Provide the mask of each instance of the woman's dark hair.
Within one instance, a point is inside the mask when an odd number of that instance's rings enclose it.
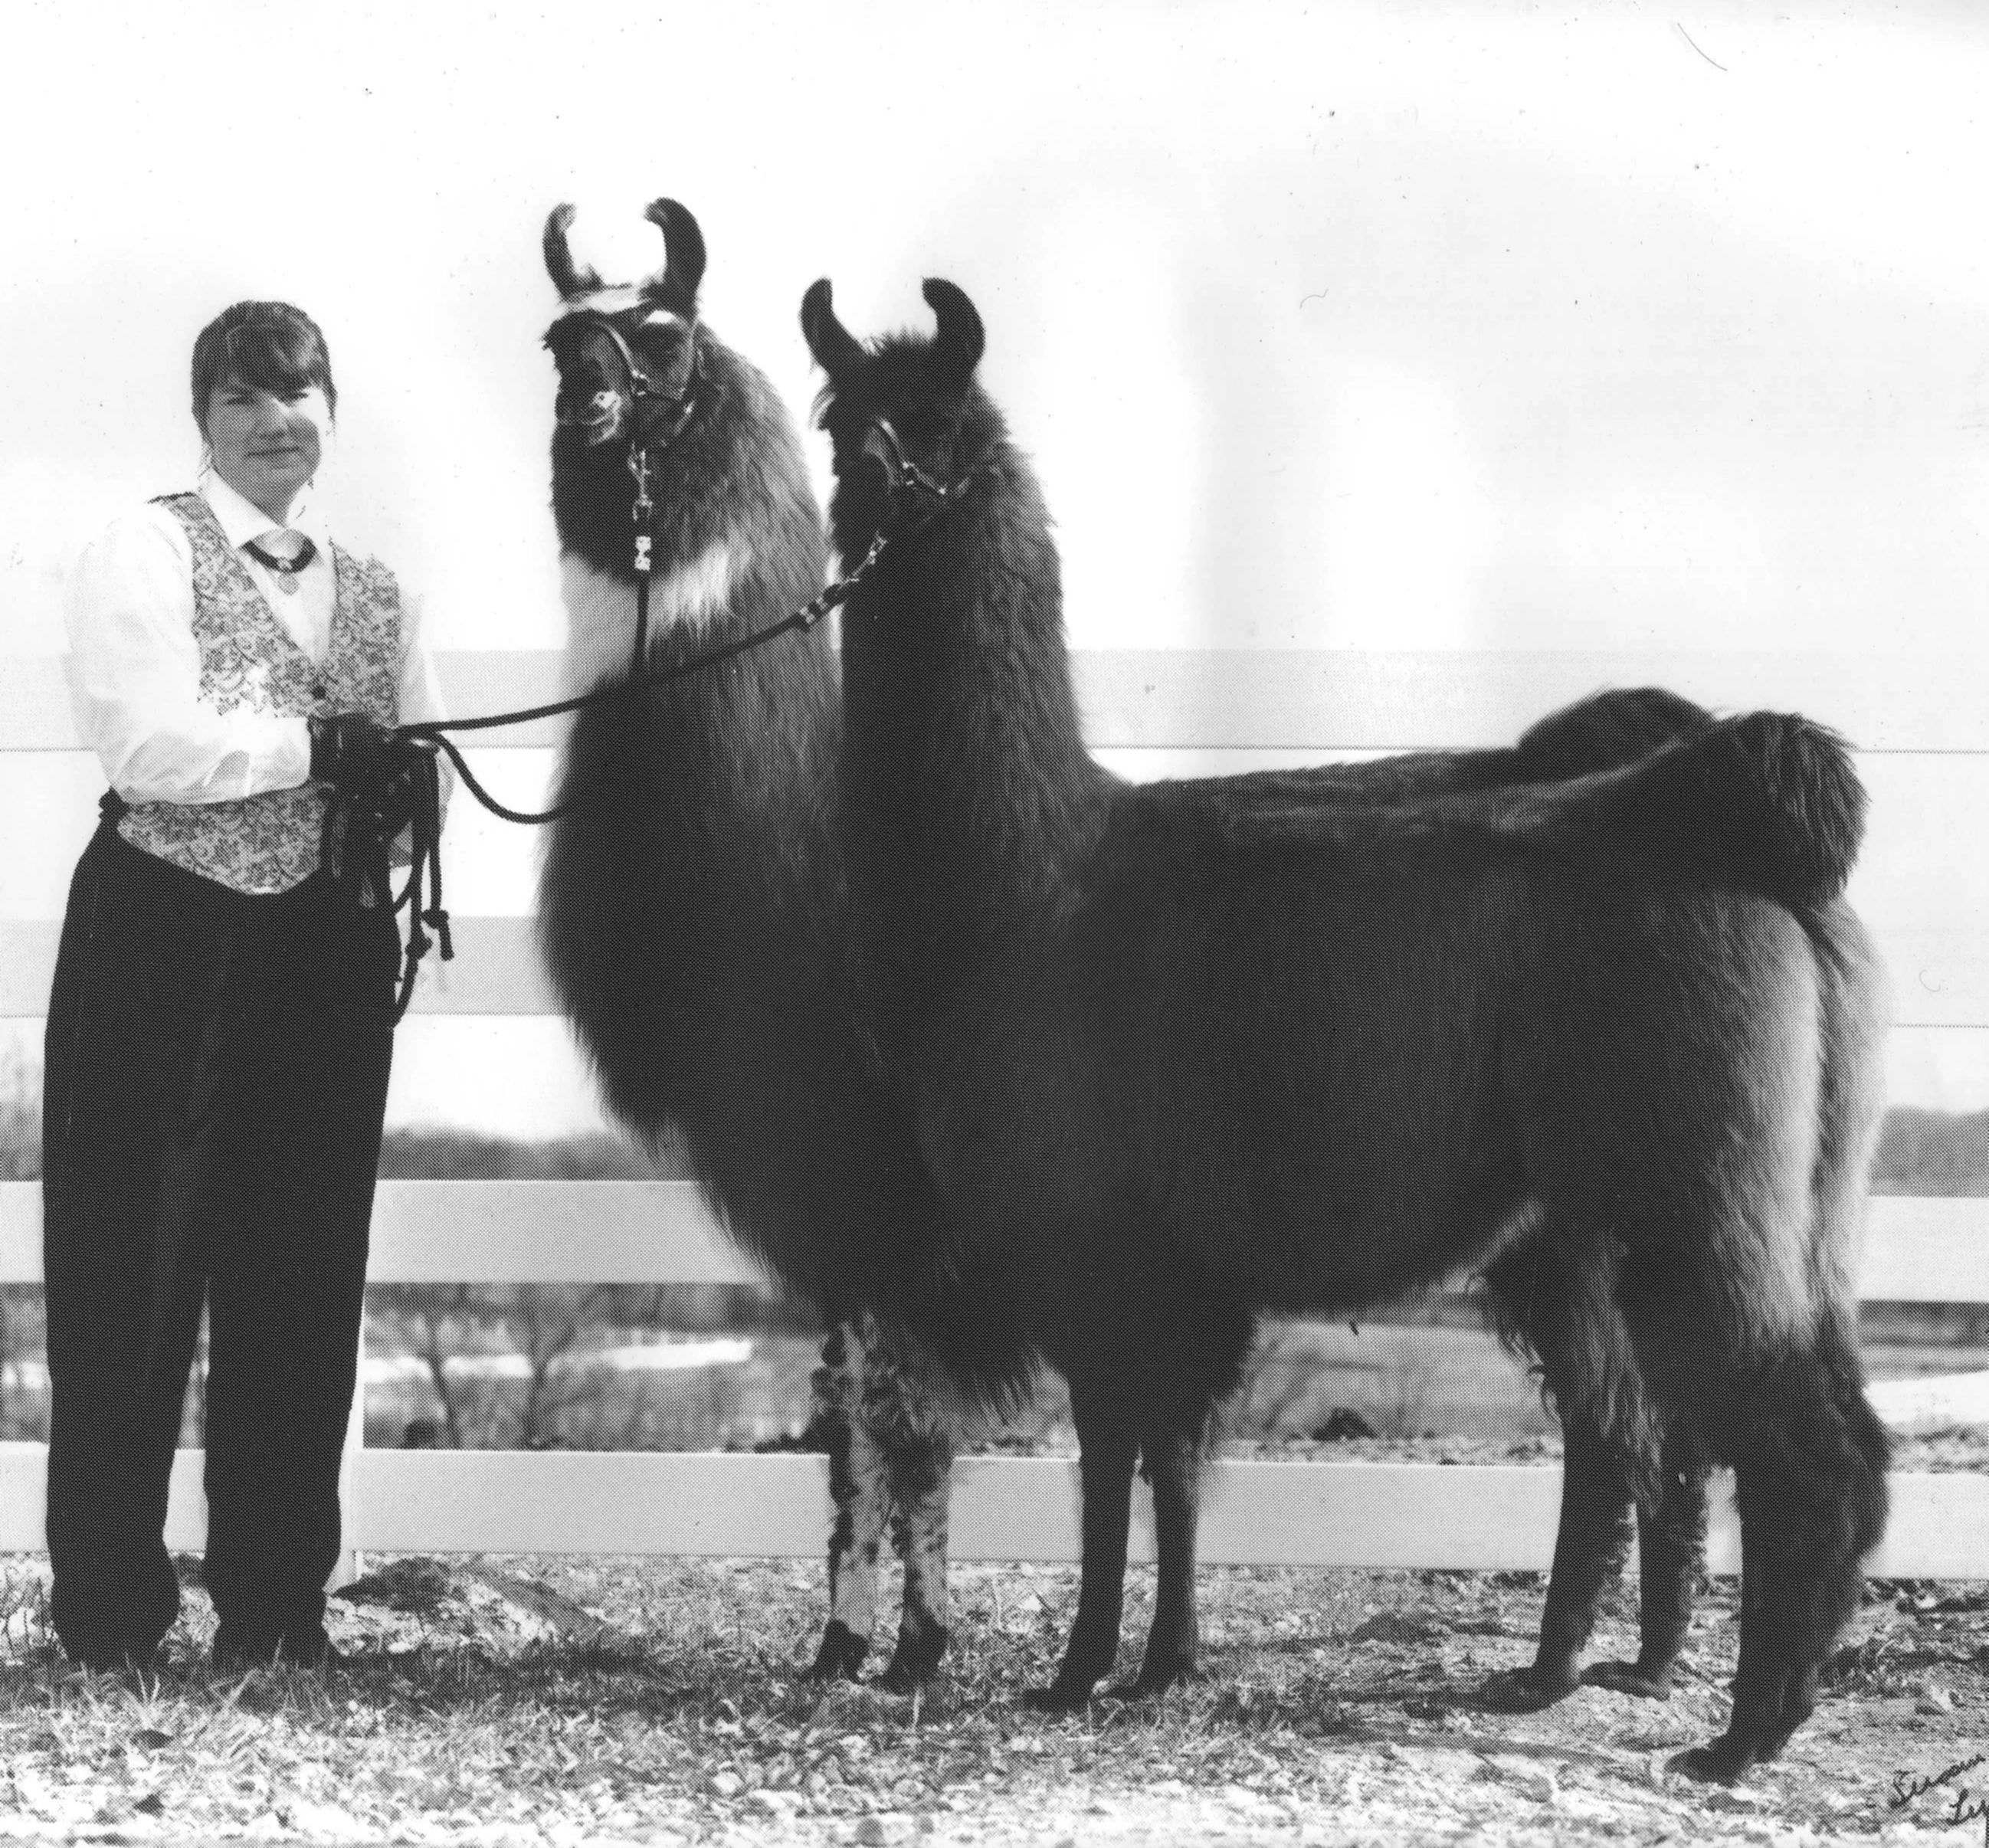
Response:
[[[205,415],[212,392],[229,377],[280,396],[293,396],[315,386],[323,391],[328,409],[335,415],[337,395],[324,337],[315,322],[301,310],[286,303],[245,300],[230,306],[202,330],[194,347],[191,368],[192,407],[197,425],[205,432]]]

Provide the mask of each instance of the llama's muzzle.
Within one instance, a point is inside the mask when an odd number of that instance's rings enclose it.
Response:
[[[580,430],[588,447],[596,447],[616,439],[622,427],[624,401],[620,392],[607,387],[591,395],[583,414],[568,415],[562,408],[555,411],[557,422]]]

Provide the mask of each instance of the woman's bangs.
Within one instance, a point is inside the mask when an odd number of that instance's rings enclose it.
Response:
[[[225,337],[224,375],[280,397],[294,398],[324,383],[317,344],[303,329],[263,321],[241,325],[230,330]]]

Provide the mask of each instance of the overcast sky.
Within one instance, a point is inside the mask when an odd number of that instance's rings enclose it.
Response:
[[[652,267],[660,248],[639,207],[663,192],[691,206],[707,237],[706,319],[768,371],[799,414],[814,388],[795,317],[806,284],[826,273],[852,331],[923,320],[918,279],[946,274],[974,297],[989,329],[984,375],[1041,466],[1060,529],[1072,642],[1081,647],[1828,649],[1953,662],[1978,651],[1989,579],[1988,19],[1971,5],[1648,8],[1258,5],[559,7],[82,8],[14,2],[0,35],[9,85],[0,305],[0,650],[59,651],[63,575],[110,513],[191,480],[198,442],[186,406],[187,354],[201,324],[244,294],[297,300],[327,328],[341,389],[341,433],[324,487],[342,533],[381,554],[421,595],[438,647],[557,647],[561,635],[545,466],[551,374],[538,343],[553,303],[537,243],[550,206],[577,200],[576,246],[612,276]],[[585,1119],[557,1027],[421,1022],[405,1032],[394,1110],[403,1119],[460,1108],[518,1130]],[[1982,811],[1924,761],[1886,784],[1860,900],[1899,913],[1977,898],[1926,867]],[[0,914],[52,914],[90,813],[93,778],[19,756],[0,765],[12,843]],[[1989,1104],[1978,1034],[1922,1035],[1894,1059],[1901,1094]],[[516,908],[530,889],[527,850],[513,843],[465,869]],[[479,1090],[471,1064],[523,1074]]]

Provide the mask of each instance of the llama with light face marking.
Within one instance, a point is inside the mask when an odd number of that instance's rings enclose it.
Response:
[[[1746,1564],[1740,1663],[1727,1732],[1678,1761],[1692,1775],[1730,1779],[1778,1751],[1811,1709],[1819,1663],[1855,1601],[1860,1560],[1883,1531],[1886,1439],[1863,1394],[1852,1283],[1858,1189],[1876,1107],[1879,1042],[1857,934],[1830,924],[1862,827],[1862,794],[1840,745],[1818,727],[1767,714],[1717,724],[1627,769],[1552,785],[1333,807],[1300,798],[1274,778],[1127,787],[1084,752],[1065,653],[1058,564],[1039,489],[974,374],[984,343],[978,314],[957,289],[928,282],[939,334],[859,346],[818,283],[802,309],[835,457],[833,534],[847,558],[892,527],[902,540],[847,612],[842,783],[855,907],[879,1038],[948,1208],[964,1263],[985,1263],[1069,1385],[1083,1451],[1084,1577],[1069,1647],[1044,1705],[1081,1704],[1116,1653],[1133,1463],[1151,1473],[1161,1567],[1141,1687],[1193,1671],[1196,1471],[1210,1408],[1234,1385],[1259,1311],[1354,1308],[1464,1267],[1538,1266],[1554,1321],[1521,1324],[1581,1423],[1655,1474],[1672,1434],[1737,1470]],[[906,463],[957,496],[918,531],[897,511],[915,491]]]
[[[1028,1355],[998,1315],[960,1328],[943,1214],[854,1017],[834,782],[840,714],[836,662],[825,628],[783,639],[643,697],[581,714],[564,747],[560,795],[580,805],[553,828],[540,881],[540,937],[548,969],[619,1121],[652,1141],[676,1133],[729,1233],[834,1322],[815,1392],[828,1435],[835,1517],[829,1552],[832,1608],[815,1672],[853,1675],[869,1643],[879,1552],[890,1528],[906,1563],[903,1611],[887,1682],[902,1686],[932,1671],[947,1638],[947,1498],[957,1399],[1009,1400],[1028,1375]],[[544,256],[563,305],[547,337],[560,377],[551,478],[570,627],[566,676],[577,693],[625,677],[635,626],[631,444],[647,452],[655,511],[648,663],[661,667],[774,620],[807,602],[822,585],[826,552],[795,426],[767,380],[698,317],[704,245],[690,213],[662,199],[647,212],[665,238],[664,270],[634,287],[608,288],[568,254],[568,206],[549,219]],[[954,1376],[944,1385],[908,1349],[907,1325],[942,1335]],[[651,388],[639,399],[628,372],[632,359]]]

